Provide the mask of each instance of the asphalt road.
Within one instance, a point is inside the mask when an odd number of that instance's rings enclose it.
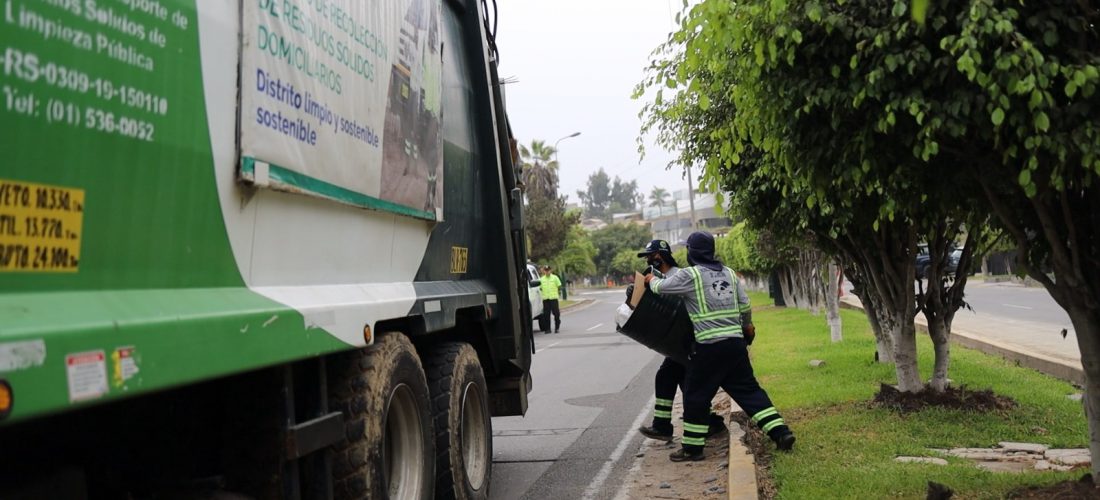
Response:
[[[1043,287],[1027,287],[1012,282],[989,283],[968,280],[965,291],[965,299],[974,311],[962,309],[957,315],[972,314],[980,316],[985,315],[1008,319],[1049,324],[1058,329],[1063,328],[1074,331],[1068,315],[1053,299]],[[845,282],[846,293],[850,292],[852,284]]]
[[[1054,325],[1058,327],[1073,330],[1068,314],[1054,301],[1044,287],[1027,287],[1011,283],[988,283],[967,282],[965,300],[972,306],[974,314],[995,316]],[[957,314],[972,314],[970,311],[961,310]]]
[[[618,491],[622,476],[630,469],[643,439],[634,429],[651,418],[654,374],[661,361],[660,356],[615,331],[613,312],[623,298],[622,290],[594,290],[571,293],[571,299],[594,299],[594,303],[563,313],[562,332],[555,334],[536,334],[536,350],[532,370],[534,386],[529,398],[529,409],[525,417],[502,417],[493,419],[493,472],[490,493],[492,499],[613,498]]]

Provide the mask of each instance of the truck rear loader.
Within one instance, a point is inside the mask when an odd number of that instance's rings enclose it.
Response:
[[[487,498],[492,468],[491,416],[524,414],[531,385],[532,321],[521,201],[496,62],[493,14],[483,0],[0,0],[0,498],[205,498],[233,494],[254,498]]]

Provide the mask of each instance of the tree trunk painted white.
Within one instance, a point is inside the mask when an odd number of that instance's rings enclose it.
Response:
[[[900,314],[888,319],[889,326],[884,325],[884,329],[888,331],[894,342],[894,359],[898,390],[902,392],[920,392],[924,387],[918,368],[916,342],[916,330],[911,316]]]
[[[1089,427],[1089,449],[1093,458],[1091,468],[1094,478],[1100,477],[1100,442],[1100,309],[1084,307],[1088,300],[1080,300],[1082,307],[1068,308],[1068,312],[1075,330],[1086,380],[1084,395],[1084,405]]]
[[[930,388],[936,392],[942,392],[946,390],[947,386],[947,378],[950,362],[950,344],[949,340],[950,332],[950,328],[941,317],[928,325],[930,337],[932,338],[934,351],[935,355],[933,372],[929,384]]]
[[[791,289],[789,278],[789,268],[786,266],[782,266],[777,271],[777,275],[780,286],[780,292],[786,307],[796,307],[795,301]]]
[[[832,342],[840,342],[842,339],[842,326],[839,311],[839,293],[840,289],[838,275],[838,267],[834,261],[831,261],[825,269],[825,274],[822,281],[824,290],[825,306],[827,322],[830,328],[830,337]]]

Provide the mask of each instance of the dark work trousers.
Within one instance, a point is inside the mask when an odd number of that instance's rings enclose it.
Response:
[[[554,321],[554,332],[559,331],[561,323],[559,304],[559,300],[554,299],[552,300],[543,300],[544,308],[544,312],[548,321],[553,315]]]
[[[657,431],[671,434],[673,429],[671,424],[672,410],[677,387],[682,385],[686,372],[686,366],[666,357],[656,372],[655,381],[655,403],[652,427]]]
[[[655,401],[653,422],[651,426],[655,431],[672,434],[673,430],[671,419],[675,395],[678,387],[687,394],[684,385],[687,369],[683,364],[666,357],[658,369],[655,376]],[[724,419],[711,409],[709,417],[710,433],[715,433],[723,429],[725,424]]]
[[[755,379],[744,338],[731,338],[710,344],[695,344],[695,350],[687,368],[686,381],[683,449],[692,454],[702,452],[708,427],[711,401],[720,387],[750,416],[753,422],[763,430],[774,440],[790,432],[765,391]]]

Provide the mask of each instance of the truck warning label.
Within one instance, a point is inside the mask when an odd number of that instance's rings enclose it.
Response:
[[[78,272],[84,204],[84,190],[71,188],[0,179],[0,272]]]
[[[101,397],[108,392],[108,380],[106,370],[106,357],[103,350],[69,354],[65,358],[70,401],[74,402]]]

